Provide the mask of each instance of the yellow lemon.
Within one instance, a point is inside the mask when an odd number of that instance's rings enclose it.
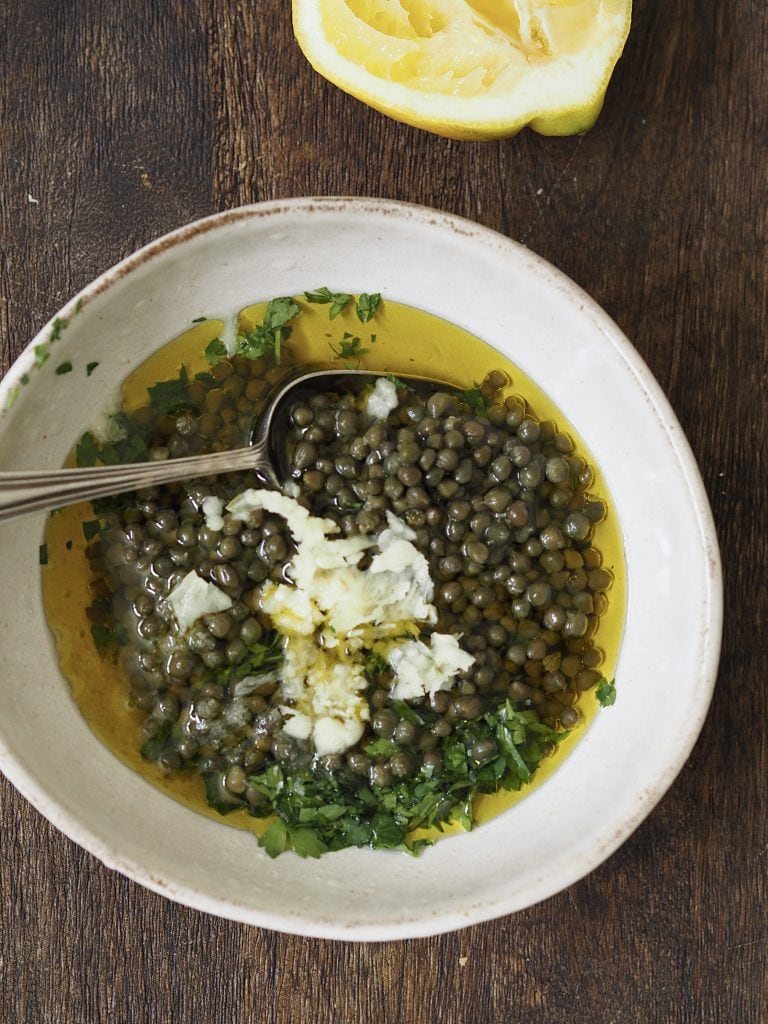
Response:
[[[511,136],[527,125],[545,135],[571,135],[590,129],[600,112],[611,73],[622,52],[630,28],[632,0],[293,0],[293,27],[299,45],[314,68],[333,83],[369,105],[398,120],[451,138],[486,139]]]

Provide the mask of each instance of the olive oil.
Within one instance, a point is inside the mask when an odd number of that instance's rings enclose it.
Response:
[[[604,655],[600,671],[610,680],[614,675],[624,626],[626,578],[621,532],[600,467],[543,389],[491,346],[462,329],[426,312],[384,300],[373,320],[361,325],[352,304],[331,321],[327,306],[300,302],[303,309],[282,349],[282,367],[266,374],[269,382],[293,365],[348,366],[437,379],[464,389],[479,383],[492,371],[502,370],[510,380],[502,394],[522,397],[537,420],[556,422],[559,431],[569,434],[595,474],[590,493],[604,500],[609,514],[595,528],[593,545],[602,553],[602,565],[614,578],[594,639]],[[166,794],[210,818],[261,834],[269,822],[237,811],[223,818],[206,804],[203,783],[195,772],[164,774],[158,765],[145,761],[140,754],[142,713],[129,705],[129,686],[116,661],[101,657],[94,644],[87,612],[94,597],[83,525],[94,518],[90,506],[84,503],[52,514],[47,531],[48,564],[42,568],[46,616],[55,638],[61,669],[72,690],[73,697],[94,733],[120,760]],[[147,404],[147,389],[159,381],[177,376],[183,364],[190,378],[209,369],[204,353],[206,346],[227,329],[221,320],[199,322],[160,349],[126,378],[122,388],[122,409],[131,412]],[[477,797],[474,811],[480,824],[508,808],[553,774],[588,728],[599,707],[593,690],[581,695],[578,704],[582,720],[541,764],[532,783],[517,791]],[[263,320],[266,304],[257,304],[240,311],[237,328],[247,333]],[[461,830],[458,825],[428,834],[431,838]]]

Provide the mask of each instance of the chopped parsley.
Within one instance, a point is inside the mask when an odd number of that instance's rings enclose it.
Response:
[[[204,355],[207,363],[212,366],[216,364],[220,359],[227,356],[227,348],[223,341],[219,338],[214,338],[204,350]]]
[[[390,373],[385,376],[395,387],[398,390],[408,390],[408,384],[399,377],[392,373]]]
[[[34,347],[35,366],[39,368],[46,363],[50,356],[50,352],[47,344],[39,344]]]
[[[277,665],[282,658],[282,645],[281,638],[276,632],[268,638],[267,643],[253,643],[248,647],[244,656],[236,665],[229,665],[213,671],[213,675],[216,682],[222,685],[228,685],[232,682],[249,676],[264,673]]]
[[[479,385],[476,382],[473,387],[459,392],[459,396],[471,410],[474,415],[481,416],[486,414],[488,407],[487,401],[483,395]]]
[[[237,353],[252,360],[260,358],[269,353],[273,353],[276,363],[280,363],[282,343],[289,337],[292,329],[290,323],[301,311],[297,303],[290,297],[273,298],[267,305],[263,322],[255,327],[251,333],[237,335]]]
[[[336,358],[349,360],[359,362],[362,357],[371,350],[362,346],[362,339],[358,336],[345,332],[337,347],[332,344],[328,345]],[[371,336],[374,341],[376,336]]]
[[[149,399],[150,405],[154,411],[160,414],[171,414],[190,406],[187,391],[187,387],[189,380],[186,367],[182,365],[177,378],[161,381],[148,388]]]
[[[312,291],[304,292],[305,299],[310,303],[321,304],[329,304],[329,319],[333,320],[341,313],[345,310],[352,300],[353,296],[347,293],[337,293],[331,292],[326,286]]]
[[[325,772],[309,759],[289,765],[276,763],[248,778],[249,792],[261,794],[264,802],[255,804],[225,791],[223,771],[205,776],[209,804],[225,814],[239,806],[257,817],[277,816],[258,842],[271,858],[291,849],[301,857],[316,857],[328,851],[361,846],[418,853],[429,841],[411,836],[416,829],[440,828],[449,821],[458,821],[468,830],[474,825],[473,800],[478,793],[494,793],[498,788],[517,790],[530,781],[545,754],[568,735],[542,724],[534,710],[517,711],[508,699],[476,719],[458,721],[442,746],[443,768],[424,766],[411,777],[381,787],[347,769]],[[392,707],[403,717],[419,725],[432,724],[440,716],[426,706],[416,708],[397,700]],[[374,760],[386,760],[397,752],[400,746],[389,739],[379,736],[366,745],[365,753]],[[475,757],[478,741],[495,739],[491,754],[479,762]]]
[[[51,331],[49,337],[49,344],[52,344],[59,340],[62,334],[64,329],[68,326],[69,322],[67,319],[58,317],[53,320]],[[77,306],[75,311],[79,313],[80,306]]]
[[[89,378],[94,370],[100,365],[98,361],[95,361],[87,363],[86,368],[86,373]]]
[[[48,564],[48,551],[47,544],[44,543],[39,546],[39,564],[42,566]]]
[[[366,323],[373,319],[377,312],[381,301],[381,293],[375,293],[371,294],[365,293],[361,293],[356,303],[356,310],[357,316],[361,323]]]
[[[93,623],[90,628],[91,635],[95,646],[99,655],[103,657],[118,645],[126,645],[129,641],[129,639],[126,627],[119,625],[114,627],[98,623]]]
[[[82,529],[85,540],[89,541],[99,534],[101,527],[99,520],[90,520],[82,522]]]
[[[68,373],[72,371],[73,367],[71,361],[66,361],[59,364],[55,369],[56,375],[63,375]]]
[[[96,465],[99,457],[99,447],[94,436],[90,431],[86,431],[81,437],[76,447],[75,456],[77,467],[88,467]]]
[[[616,697],[616,693],[615,680],[608,681],[605,677],[601,677],[595,692],[596,697],[599,703],[603,708],[611,706],[615,703]]]

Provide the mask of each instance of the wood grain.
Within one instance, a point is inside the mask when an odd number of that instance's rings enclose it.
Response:
[[[768,81],[767,24],[762,0],[636,2],[632,34],[596,128],[584,137],[559,140],[528,134],[489,144],[449,142],[391,122],[316,77],[292,41],[288,4],[279,0],[69,0],[18,0],[0,10],[0,369],[5,370],[40,326],[87,281],[141,244],[191,219],[241,203],[304,194],[382,195],[432,205],[479,221],[525,243],[568,273],[601,303],[631,338],[671,399],[700,464],[717,522],[725,562],[726,622],[721,671],[712,710],[687,766],[654,813],[606,864],[562,894],[517,915],[439,938],[365,946],[297,938],[232,924],[172,904],[111,872],[52,828],[4,781],[0,782],[0,1020],[9,1024],[332,1022],[579,1024],[757,1024],[768,1020],[766,905],[768,882],[766,674],[766,424]]]

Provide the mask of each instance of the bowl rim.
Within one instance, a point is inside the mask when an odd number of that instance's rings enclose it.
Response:
[[[437,225],[478,241],[490,242],[517,258],[523,257],[585,311],[621,354],[624,363],[653,406],[654,413],[667,429],[690,494],[706,556],[706,582],[707,628],[701,640],[702,654],[696,703],[686,729],[664,771],[645,791],[634,815],[613,826],[587,864],[579,863],[569,878],[553,886],[544,881],[532,888],[530,898],[509,907],[503,901],[469,920],[454,912],[423,921],[411,920],[383,927],[362,922],[347,928],[318,921],[310,915],[290,917],[254,911],[157,878],[117,850],[74,811],[67,810],[10,751],[0,730],[0,770],[23,796],[59,830],[111,868],[155,892],[187,906],[233,920],[294,934],[348,941],[376,941],[422,937],[482,923],[521,910],[563,890],[597,868],[631,835],[671,787],[697,741],[709,709],[717,676],[722,632],[723,606],[721,560],[712,513],[696,460],[668,399],[639,353],[608,314],[578,285],[555,266],[520,243],[495,230],[458,215],[399,200],[352,196],[315,196],[272,200],[229,209],[197,219],[150,241],[98,275],[49,319],[11,365],[0,386],[0,426],[11,395],[34,363],[35,347],[46,342],[58,321],[70,321],[95,298],[156,257],[207,232],[254,218],[292,216],[318,209],[334,213],[353,213],[356,218],[369,214],[415,220],[423,227]]]

